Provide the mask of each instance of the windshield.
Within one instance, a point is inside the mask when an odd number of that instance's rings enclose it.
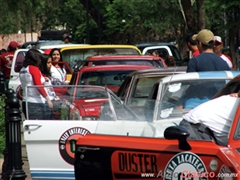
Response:
[[[62,56],[64,61],[68,62],[71,68],[73,68],[84,60],[90,56],[103,55],[137,55],[141,54],[135,49],[131,48],[97,48],[93,49],[76,49],[66,50],[62,51]]]
[[[145,60],[108,60],[100,61],[102,60],[99,60],[95,61],[86,61],[88,62],[92,62],[91,66],[106,65],[145,65],[159,67],[163,67],[163,65],[162,61],[155,61],[149,60],[151,61]]]
[[[136,70],[124,70],[124,69],[122,70],[105,71],[89,72],[83,72],[81,75],[80,82],[79,80],[79,85],[90,85],[107,86],[120,86],[122,82],[123,82],[127,75]]]
[[[235,139],[240,140],[240,115],[238,118],[238,122],[235,133],[234,138]]]
[[[163,84],[162,88],[161,99],[162,101],[169,102],[175,104],[178,108],[183,109],[192,109],[198,105],[203,103],[211,99],[229,80],[216,79],[214,80],[210,79],[206,80],[201,79],[197,80],[194,80],[174,82]]]
[[[68,88],[68,90],[67,92],[69,96],[74,96],[75,98],[75,100],[88,99],[93,99],[108,98],[108,96],[107,91],[103,88],[98,88],[90,86],[89,87],[87,86],[75,86]]]
[[[24,113],[26,109],[26,120],[33,120],[37,119],[42,120],[99,120],[99,118],[104,121],[109,120],[139,120],[136,114],[127,106],[110,90],[106,88],[98,86],[84,86],[66,85],[60,86],[27,86],[25,90],[23,90],[24,98],[26,103]],[[37,92],[42,89],[44,89],[51,94],[50,98],[53,104],[53,109],[49,109],[45,99]],[[39,103],[34,103],[30,100],[34,99],[39,101]],[[31,93],[34,92],[34,94]]]

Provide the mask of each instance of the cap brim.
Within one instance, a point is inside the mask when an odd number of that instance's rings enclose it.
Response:
[[[194,40],[197,40],[197,34],[196,34],[192,36],[193,41]]]
[[[215,40],[214,44],[218,45],[222,44],[222,42]]]

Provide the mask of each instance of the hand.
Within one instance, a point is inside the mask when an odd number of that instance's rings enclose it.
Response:
[[[48,105],[51,110],[53,108],[53,104],[51,100],[47,100]]]
[[[45,81],[48,82],[50,80],[46,77],[45,76]]]
[[[238,93],[233,93],[228,95],[231,97],[237,97],[238,99]]]

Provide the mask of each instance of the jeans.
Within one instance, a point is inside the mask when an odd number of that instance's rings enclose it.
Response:
[[[45,120],[47,119],[46,112],[45,104],[41,103],[34,103],[22,101],[22,109],[24,114],[26,118],[26,119],[31,120]],[[27,115],[28,113],[28,117]]]
[[[190,135],[188,138],[188,140],[212,140],[212,139],[214,140],[216,144],[223,146],[227,146],[228,142],[228,136],[224,135],[224,134],[220,136],[215,136],[213,132],[209,129],[210,130],[205,130],[205,132],[201,132],[201,127],[202,127],[200,123],[194,124],[188,122],[187,120],[183,119],[180,123],[180,124],[178,125],[183,126],[189,131]]]
[[[196,124],[189,123],[187,120],[183,119],[180,123],[179,126],[182,126],[186,128],[190,134],[190,137],[189,135],[188,140],[211,140],[210,136],[204,132],[200,132],[199,129],[200,125],[201,125],[200,123]]]

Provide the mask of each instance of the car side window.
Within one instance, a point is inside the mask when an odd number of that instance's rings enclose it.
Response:
[[[159,48],[155,49],[151,49],[146,52],[146,54],[147,54],[151,55],[154,50],[158,55],[160,57],[164,59],[165,61],[167,59],[169,55],[168,51],[164,48]]]
[[[213,98],[219,97],[220,96],[229,94],[233,93],[237,93],[240,87],[240,82],[237,81],[235,82],[230,85],[229,85],[226,87],[222,89],[220,90],[222,91],[219,91],[215,94]]]
[[[25,52],[18,52],[15,63],[14,67],[14,71],[16,72],[20,72],[21,69],[23,65],[23,63],[25,56]]]
[[[129,90],[130,83],[132,78],[129,76],[127,76],[125,80],[124,80],[117,93],[116,92],[117,96],[119,96],[121,98],[125,98],[127,94],[127,93]]]

